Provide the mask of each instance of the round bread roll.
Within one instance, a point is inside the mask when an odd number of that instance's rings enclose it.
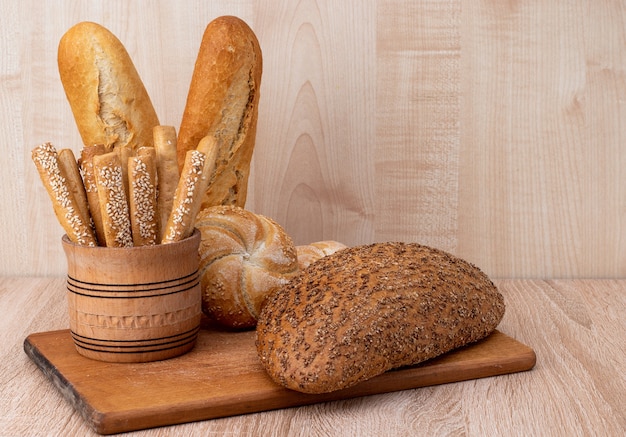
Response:
[[[296,246],[299,268],[303,269],[307,267],[312,263],[325,256],[329,255],[347,247],[345,244],[332,240],[325,240],[323,241],[314,242],[309,244]]]
[[[273,380],[284,387],[306,393],[325,393],[349,387],[395,368],[416,364],[486,337],[495,329],[504,315],[505,307],[503,297],[489,278],[472,264],[442,251],[413,243],[378,243],[370,245],[350,247],[319,259],[284,286],[273,292],[265,302],[256,326],[256,346],[261,363]]]
[[[204,313],[219,324],[233,328],[249,328],[255,326],[262,306],[268,294],[274,289],[287,283],[299,271],[295,247],[291,239],[281,226],[271,219],[236,206],[215,206],[201,210],[196,219],[196,227],[201,231],[200,256],[200,271]]]

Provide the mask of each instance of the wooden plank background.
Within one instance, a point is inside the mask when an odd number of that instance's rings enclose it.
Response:
[[[62,275],[66,268],[60,242],[62,232],[30,159],[30,149],[44,141],[79,151],[81,143],[56,70],[56,47],[61,36],[72,24],[86,19],[104,24],[123,41],[141,74],[163,124],[179,125],[201,35],[208,22],[219,15],[234,14],[247,21],[258,35],[265,58],[259,121],[247,209],[271,216],[285,227],[297,244],[332,238],[351,245],[390,240],[414,241],[445,249],[474,263],[493,277],[591,278],[626,277],[626,5],[620,0],[549,2],[537,0],[520,1],[420,0],[335,1],[327,0],[152,1],[52,2],[0,0],[0,186],[0,275]]]

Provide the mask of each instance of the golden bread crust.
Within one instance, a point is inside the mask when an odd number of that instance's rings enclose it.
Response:
[[[258,315],[267,295],[275,288],[284,284],[298,273],[297,258],[295,248],[291,239],[277,223],[268,218],[234,206],[217,206],[201,210],[197,215],[196,224],[202,235],[199,251],[203,301],[203,311],[212,319],[225,326],[236,328],[247,328],[255,326]]]
[[[219,147],[216,170],[203,201],[202,208],[226,204],[244,207],[247,195],[247,186],[251,159],[255,143],[259,96],[262,71],[262,54],[256,35],[245,22],[234,16],[221,16],[210,22],[205,29],[192,76],[178,137],[178,161],[180,169],[187,151],[196,149],[201,139],[208,135],[214,137]]]
[[[134,150],[140,147],[153,145],[152,128],[160,123],[151,101],[142,81],[126,49],[116,36],[99,24],[90,22],[80,22],[72,27],[62,36],[58,47],[57,62],[61,80],[83,142],[86,147],[97,144]]]

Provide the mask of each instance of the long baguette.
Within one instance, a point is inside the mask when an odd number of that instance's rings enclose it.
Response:
[[[126,49],[117,37],[101,25],[90,22],[80,22],[69,29],[59,41],[57,62],[62,83],[84,145],[100,144],[134,150],[139,147],[152,145],[152,128],[160,123],[145,87]]]
[[[262,55],[257,38],[249,26],[239,18],[231,16],[222,16],[209,23],[204,32],[193,73],[178,136],[178,163],[181,170],[187,151],[196,149],[201,139],[207,136],[214,137],[218,145],[217,166],[202,203],[202,207],[226,204],[241,206],[245,205],[250,164],[255,142],[262,69]]]
[[[41,180],[52,202],[55,215],[71,241],[77,244],[91,246],[95,246],[97,243],[91,228],[84,220],[81,216],[80,209],[64,174],[59,164],[56,148],[50,143],[45,143],[33,149],[31,156],[40,176]]]

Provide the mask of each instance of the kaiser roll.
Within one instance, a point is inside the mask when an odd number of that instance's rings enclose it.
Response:
[[[254,327],[263,302],[271,290],[285,284],[299,272],[295,247],[291,239],[281,226],[271,219],[236,206],[215,206],[201,210],[196,219],[196,228],[201,231],[200,256],[200,272],[202,288],[202,304],[203,312],[212,319],[222,325],[234,328],[247,328]]]

